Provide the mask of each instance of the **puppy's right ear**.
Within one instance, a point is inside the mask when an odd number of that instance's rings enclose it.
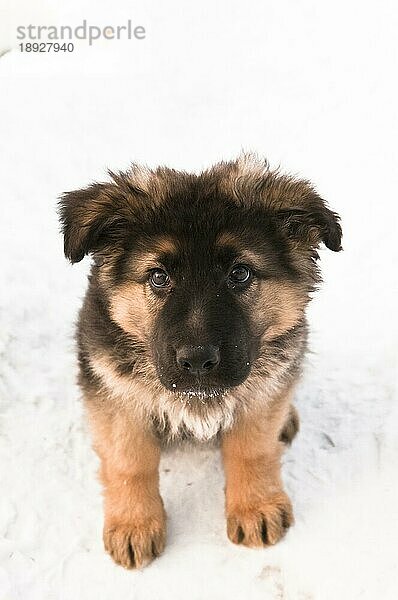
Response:
[[[125,231],[130,215],[130,207],[129,200],[120,188],[114,183],[96,183],[84,189],[64,193],[59,202],[59,213],[64,239],[64,248],[65,256],[73,263],[81,261],[85,255],[99,251],[117,241]]]

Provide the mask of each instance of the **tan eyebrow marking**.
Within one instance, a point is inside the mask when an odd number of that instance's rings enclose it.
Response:
[[[177,250],[177,244],[171,237],[161,236],[151,241],[150,247],[151,246],[150,250],[135,253],[132,261],[134,270],[139,276],[143,276],[151,269],[159,266],[159,255],[164,254],[176,254]]]
[[[223,232],[217,237],[216,241],[216,245],[223,247],[241,248],[240,247],[240,241],[239,237],[230,232]]]
[[[132,259],[132,267],[135,273],[139,276],[143,276],[151,269],[159,266],[158,253],[151,252],[147,252],[143,251],[134,255]]]
[[[239,256],[237,257],[237,261],[249,264],[258,269],[264,268],[264,257],[260,254],[250,250],[246,249],[239,253]]]
[[[159,236],[154,242],[152,247],[154,252],[160,253],[175,254],[177,251],[177,245],[174,239],[170,237],[166,236]]]
[[[244,243],[239,237],[230,232],[223,232],[218,237],[216,241],[216,246],[223,248],[231,248],[237,253],[237,262],[247,262],[255,267],[260,268],[264,266],[264,257],[258,252],[245,248]]]

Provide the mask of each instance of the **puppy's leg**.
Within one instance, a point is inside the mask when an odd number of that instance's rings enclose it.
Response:
[[[158,471],[160,452],[156,439],[142,420],[133,418],[129,414],[116,411],[110,413],[99,407],[99,399],[97,395],[86,402],[91,426],[94,436],[94,447],[101,460],[100,477],[104,487],[104,509],[105,515],[103,536],[105,548],[116,562],[126,568],[143,567],[164,550],[166,530],[166,517],[159,491],[159,476]]]
[[[249,546],[263,546],[275,544],[285,533],[294,520],[290,501],[283,489],[280,472],[280,459],[284,444],[278,439],[289,412],[289,394],[272,402],[268,407],[254,410],[250,413],[242,414],[232,429],[223,435],[222,450],[226,480],[226,501],[227,533],[232,542]]]
[[[299,430],[300,426],[300,421],[298,412],[296,408],[292,405],[290,405],[289,413],[286,421],[283,426],[278,439],[287,445],[290,445],[297,434]]]

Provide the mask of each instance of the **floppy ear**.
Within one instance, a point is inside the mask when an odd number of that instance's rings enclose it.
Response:
[[[295,239],[310,245],[313,248],[317,248],[322,241],[328,249],[336,252],[342,250],[341,244],[342,232],[339,215],[328,208],[325,203],[318,195],[314,194],[310,199],[303,201],[301,206],[288,206],[277,210],[276,215],[288,236]]]
[[[115,183],[100,184],[96,183],[84,189],[68,192],[62,195],[59,205],[59,212],[64,238],[64,248],[65,256],[73,263],[81,261],[85,255],[96,252],[118,240],[126,229],[130,215],[128,199]]]

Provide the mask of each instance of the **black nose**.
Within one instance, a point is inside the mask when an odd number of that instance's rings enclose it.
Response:
[[[176,355],[177,363],[180,369],[188,372],[193,375],[198,376],[205,375],[216,367],[220,361],[220,357],[219,348],[211,345],[205,346],[184,346],[177,350]]]

